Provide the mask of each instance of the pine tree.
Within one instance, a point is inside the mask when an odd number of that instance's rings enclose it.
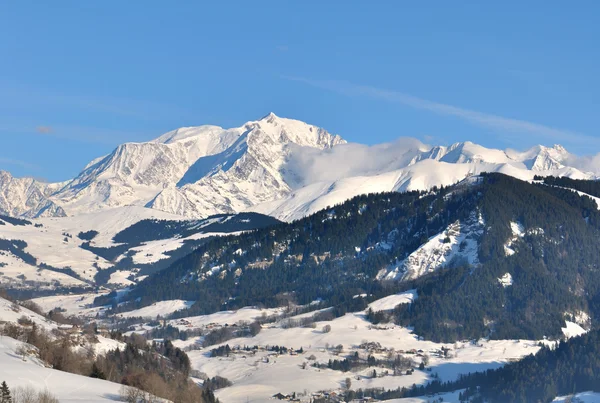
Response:
[[[0,403],[11,403],[12,401],[9,388],[5,381],[3,381],[0,387]]]
[[[92,371],[90,375],[91,378],[106,379],[106,375],[104,373],[98,366],[95,362],[92,367]]]

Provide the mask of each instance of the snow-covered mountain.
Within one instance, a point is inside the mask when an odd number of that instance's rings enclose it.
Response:
[[[284,221],[292,221],[361,194],[389,191],[425,190],[437,186],[447,186],[482,172],[498,172],[524,180],[532,180],[535,175],[567,176],[576,179],[586,179],[597,178],[596,174],[565,165],[568,160],[577,163],[577,158],[558,145],[551,147],[537,146],[524,152],[492,150],[470,142],[457,143],[447,147],[441,146],[431,147],[412,139],[403,139],[395,143],[370,147],[354,144],[347,144],[314,155],[300,164],[314,181],[294,190],[287,197],[254,206],[250,210],[274,216]],[[351,175],[345,175],[346,171],[351,171]]]
[[[50,216],[61,217],[66,215],[64,210],[48,197],[62,187],[65,183],[58,183],[50,184],[41,182],[32,178],[15,178],[8,172],[0,170],[0,212],[13,216],[30,216],[46,217]]]
[[[215,126],[204,126],[181,128],[144,143],[126,143],[118,146],[111,154],[91,161],[75,179],[62,183],[47,184],[28,178],[13,178],[9,173],[0,171],[0,212],[14,216],[33,217],[75,216],[84,213],[131,205],[142,206],[185,217],[202,218],[214,214],[253,211],[264,213],[286,220],[293,220],[362,193],[424,189],[437,185],[450,185],[470,175],[485,171],[500,172],[523,179],[531,179],[535,174],[568,176],[575,178],[592,178],[596,175],[578,169],[578,158],[558,145],[553,147],[537,146],[523,152],[491,149],[469,142],[457,143],[450,146],[429,146],[415,139],[402,138],[393,143],[370,146],[351,144],[323,129],[296,120],[281,118],[272,113],[259,120],[248,122],[239,128],[225,129]]]

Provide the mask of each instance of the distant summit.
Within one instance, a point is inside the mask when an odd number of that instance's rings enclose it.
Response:
[[[226,129],[210,125],[178,128],[147,142],[121,144],[110,154],[90,162],[82,172],[70,181],[50,184],[27,178],[14,178],[7,172],[0,173],[0,212],[7,215],[27,217],[78,215],[83,213],[125,206],[143,206],[186,217],[202,218],[214,214],[256,211],[287,220],[296,219],[359,194],[376,192],[424,189],[438,185],[451,185],[469,175],[484,172],[500,172],[523,179],[532,179],[535,174],[565,176],[584,179],[595,178],[594,174],[583,172],[571,164],[578,159],[558,144],[552,147],[536,146],[524,152],[490,149],[467,141],[449,146],[428,146],[415,139],[403,139],[396,142],[368,147],[357,144],[349,144],[339,136],[301,121],[279,117],[272,112],[257,120],[248,122],[237,128]]]

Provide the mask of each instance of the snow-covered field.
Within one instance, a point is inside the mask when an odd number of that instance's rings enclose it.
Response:
[[[417,297],[417,290],[411,290],[406,292],[398,294],[388,296],[372,302],[367,306],[374,311],[379,311],[390,310],[394,309],[397,305],[406,303],[410,303],[414,301]]]
[[[164,317],[182,309],[187,309],[193,305],[194,301],[174,300],[168,300],[155,303],[149,306],[134,310],[118,314],[119,317],[129,318],[134,317],[155,318],[160,315],[160,316]]]
[[[252,307],[247,307],[234,311],[226,311],[218,312],[213,314],[182,318],[187,323],[183,325],[182,319],[178,319],[169,321],[171,325],[176,326],[184,330],[187,328],[199,328],[206,327],[210,325],[218,325],[222,326],[235,324],[241,322],[252,322],[257,319],[274,315],[278,315],[284,312],[284,308],[277,308],[263,309]]]
[[[114,246],[113,237],[119,232],[144,219],[185,220],[183,217],[143,207],[127,206],[69,217],[30,219],[31,225],[14,225],[7,221],[0,224],[0,239],[23,241],[28,245],[23,250],[37,260],[37,262],[28,261],[8,251],[0,250],[0,281],[6,284],[23,287],[26,282],[35,282],[37,287],[50,289],[62,286],[71,287],[89,287],[94,284],[97,271],[110,268],[128,256],[133,260],[133,267],[112,273],[107,283],[114,286],[127,286],[144,279],[137,275],[140,269],[137,265],[151,264],[169,257],[168,253],[182,247],[186,241],[195,241],[205,238],[225,235],[221,233],[209,232],[204,233],[202,228],[212,223],[221,221],[226,222],[227,218],[208,219],[200,222],[194,229],[198,231],[184,238],[177,237],[146,242],[125,251],[113,261],[109,261],[87,249],[82,248],[83,243],[90,242],[90,246],[106,248]],[[91,241],[80,239],[77,234],[94,230],[98,232]],[[61,270],[71,269],[75,274],[43,268],[42,263]],[[240,230],[226,235],[238,235]]]
[[[286,328],[283,324],[287,319],[265,325],[255,337],[231,339],[219,345],[200,348],[201,336],[173,343],[182,348],[193,346],[201,349],[188,352],[193,367],[211,377],[218,375],[229,379],[234,385],[216,391],[217,398],[226,403],[246,402],[270,402],[275,393],[294,394],[303,401],[308,401],[312,393],[323,391],[342,391],[348,377],[353,389],[380,388],[393,389],[426,383],[435,378],[445,381],[455,380],[460,374],[496,368],[539,350],[538,340],[485,340],[451,343],[436,343],[424,340],[407,328],[391,324],[374,325],[365,319],[365,312],[356,312],[328,321],[317,322],[313,327]],[[47,388],[63,402],[100,402],[118,399],[120,385],[47,369],[33,358],[28,358],[24,361],[14,353],[20,342],[5,337],[0,342],[0,377],[13,386],[31,385],[39,389]],[[264,309],[248,307],[237,310],[168,321],[183,330],[202,328],[208,330],[256,320],[263,317],[284,314],[284,308]],[[314,363],[325,364],[330,360],[342,360],[357,353],[362,360],[371,354],[379,360],[399,356],[412,360],[413,373],[407,374],[403,371],[395,373],[389,368],[371,367],[345,372],[313,366]],[[92,315],[89,305],[98,294],[82,294],[59,297],[38,298],[33,300],[46,311],[60,304],[69,314]],[[56,324],[26,309],[0,298],[0,321],[16,322],[23,315],[49,330],[56,328]],[[166,315],[191,305],[191,301],[173,300],[158,303],[141,309],[119,314],[123,317]],[[416,291],[412,290],[379,299],[370,303],[369,308],[376,310],[390,310],[399,304],[412,303],[417,297]],[[97,355],[124,345],[119,342],[98,336],[99,343],[81,348],[92,348]],[[235,350],[228,356],[211,357],[210,350],[226,343]],[[567,321],[564,330],[566,337],[572,337],[586,331],[576,323]],[[423,403],[432,400],[428,397],[391,400],[395,403]],[[458,402],[458,392],[436,395],[446,402]],[[276,354],[269,346],[282,346],[296,351]],[[594,402],[595,394],[580,394],[584,402]],[[423,360],[428,360],[425,370],[416,369]],[[257,346],[257,350],[252,351],[240,349],[246,346]],[[312,314],[306,313],[288,319],[304,318]],[[577,313],[578,321],[584,320],[583,313]]]
[[[251,338],[239,338],[225,341],[230,347],[259,346],[259,351],[236,351],[228,357],[210,357],[210,350],[220,345],[188,352],[193,367],[209,376],[223,376],[233,382],[233,386],[217,391],[217,395],[223,402],[267,402],[276,393],[291,394],[295,392],[302,400],[305,393],[324,391],[341,391],[347,378],[351,379],[353,389],[380,387],[391,389],[425,383],[435,376],[444,381],[455,380],[459,374],[496,368],[539,350],[538,342],[525,340],[480,340],[476,342],[460,342],[452,344],[436,343],[422,340],[409,329],[392,324],[374,325],[367,321],[364,312],[346,314],[331,321],[319,322],[313,327],[284,328],[277,323],[265,325],[259,334]],[[429,370],[415,370],[411,375],[386,373],[385,369],[375,368],[380,375],[373,377],[373,368],[350,372],[345,372],[313,367],[314,361],[325,365],[331,359],[340,360],[357,352],[365,358],[369,353],[380,359],[399,354],[412,359],[416,368],[427,354]],[[255,308],[245,308],[240,310],[175,320],[170,323],[183,329],[232,324],[241,320],[250,321],[262,315],[262,311]],[[398,304],[411,302],[418,296],[412,291],[385,297],[368,305],[375,310],[393,309]],[[304,350],[301,354],[277,354],[269,350],[270,345]],[[182,347],[197,344],[199,340],[195,339],[180,343]],[[443,395],[451,401],[458,401],[458,393]],[[427,400],[417,399],[404,399],[397,402],[421,402]],[[447,358],[442,355],[442,348],[450,349]],[[323,331],[325,325],[331,326],[330,331]],[[306,317],[307,313],[290,319]]]
[[[393,325],[377,327],[365,320],[363,313],[345,315],[330,322],[318,322],[315,329],[309,328],[282,329],[277,327],[265,328],[255,337],[230,340],[223,344],[235,345],[282,346],[304,350],[303,354],[274,356],[267,352],[233,354],[229,357],[210,357],[209,351],[202,350],[189,352],[193,367],[211,376],[218,375],[226,377],[233,382],[233,386],[218,391],[217,396],[224,402],[243,402],[249,399],[254,402],[267,402],[272,395],[280,392],[284,394],[311,392],[323,390],[340,390],[346,378],[351,377],[353,389],[374,387],[395,388],[424,383],[436,373],[442,381],[453,380],[460,374],[499,367],[509,361],[536,352],[539,348],[536,342],[523,340],[493,341],[482,340],[477,343],[440,344],[421,340],[408,329]],[[372,369],[354,374],[326,369],[313,368],[307,358],[314,355],[319,363],[327,363],[329,359],[341,359],[357,351],[361,354],[366,354],[365,350],[357,347],[365,342],[381,343],[382,350],[378,355],[383,357],[392,350],[396,352],[402,351],[421,350],[430,355],[431,372],[415,370],[412,375],[371,377]],[[434,355],[444,346],[451,350],[452,358],[441,358]],[[343,353],[337,356],[332,346],[343,345]],[[414,354],[406,354],[418,363],[423,359]],[[331,331],[326,333],[321,330],[324,325],[331,325]],[[306,369],[302,368],[303,363],[307,363]]]
[[[60,402],[95,402],[118,401],[121,385],[105,381],[47,368],[43,362],[31,355],[24,358],[16,352],[23,343],[6,336],[0,336],[0,381],[6,381],[10,388],[31,386],[39,391],[47,390],[57,397]],[[21,317],[25,317],[34,322],[38,327],[50,332],[59,328],[59,325],[29,310],[0,297],[0,322],[10,322],[16,324]],[[76,347],[84,352],[91,349],[98,355],[112,349],[125,347],[123,343],[97,335],[98,343],[88,344],[80,344]]]
[[[224,235],[224,233],[211,232],[203,233],[199,232],[184,238],[174,238],[158,240],[146,242],[139,246],[133,247],[128,251],[127,255],[132,257],[135,264],[147,264],[156,262],[162,259],[168,258],[167,252],[179,249],[183,246],[186,241],[200,240],[205,238]],[[228,235],[238,235],[242,233],[241,231],[236,231],[225,234]]]
[[[76,316],[93,317],[105,310],[105,307],[92,307],[95,298],[102,295],[105,295],[108,291],[97,293],[76,294],[49,296],[32,299],[44,312],[48,312],[56,308],[64,309],[66,316]]]

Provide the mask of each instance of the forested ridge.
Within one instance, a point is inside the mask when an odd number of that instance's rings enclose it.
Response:
[[[319,299],[322,306],[336,306],[339,315],[347,311],[364,309],[369,300],[412,288],[417,289],[419,297],[413,304],[400,306],[390,315],[370,316],[374,320],[393,320],[405,326],[413,326],[417,334],[436,341],[449,341],[478,337],[535,339],[560,336],[565,319],[583,312],[592,318],[600,316],[600,283],[597,242],[600,237],[600,212],[592,199],[553,183],[528,183],[500,174],[484,174],[477,180],[467,180],[456,185],[427,192],[388,193],[359,196],[292,223],[276,225],[235,236],[229,236],[211,240],[167,269],[148,278],[130,292],[123,308],[147,305],[158,300],[181,299],[198,301],[187,314],[204,314],[251,305],[278,306],[291,303],[306,304]],[[478,264],[472,266],[459,261],[412,281],[388,282],[376,279],[380,270],[404,259],[432,236],[444,231],[450,223],[467,221],[474,212],[480,215],[484,226],[483,234],[478,237]],[[512,277],[512,285],[504,286],[498,280],[507,273]],[[510,224],[523,226],[524,233],[516,237]],[[595,182],[589,185],[578,183],[577,187],[589,190],[595,186]],[[358,294],[367,294],[368,298],[353,298]],[[506,250],[509,241],[512,254]]]
[[[166,270],[143,282],[127,296],[132,301],[137,299],[143,305],[162,299],[185,298],[200,301],[194,308],[194,313],[210,313],[220,309],[259,304],[275,307],[291,297],[295,303],[304,304],[323,298],[330,303],[349,303],[355,294],[381,294],[382,284],[373,280],[379,270],[397,259],[403,259],[407,254],[460,216],[468,217],[477,196],[465,193],[467,199],[457,195],[444,200],[436,195],[417,192],[358,196],[347,202],[290,224],[282,224],[236,236],[221,237],[210,241]],[[381,248],[381,241],[391,245],[391,249]],[[208,274],[216,268],[220,268],[220,273]],[[446,194],[447,189],[439,189],[439,194]],[[390,234],[394,235],[393,242],[389,242]]]

